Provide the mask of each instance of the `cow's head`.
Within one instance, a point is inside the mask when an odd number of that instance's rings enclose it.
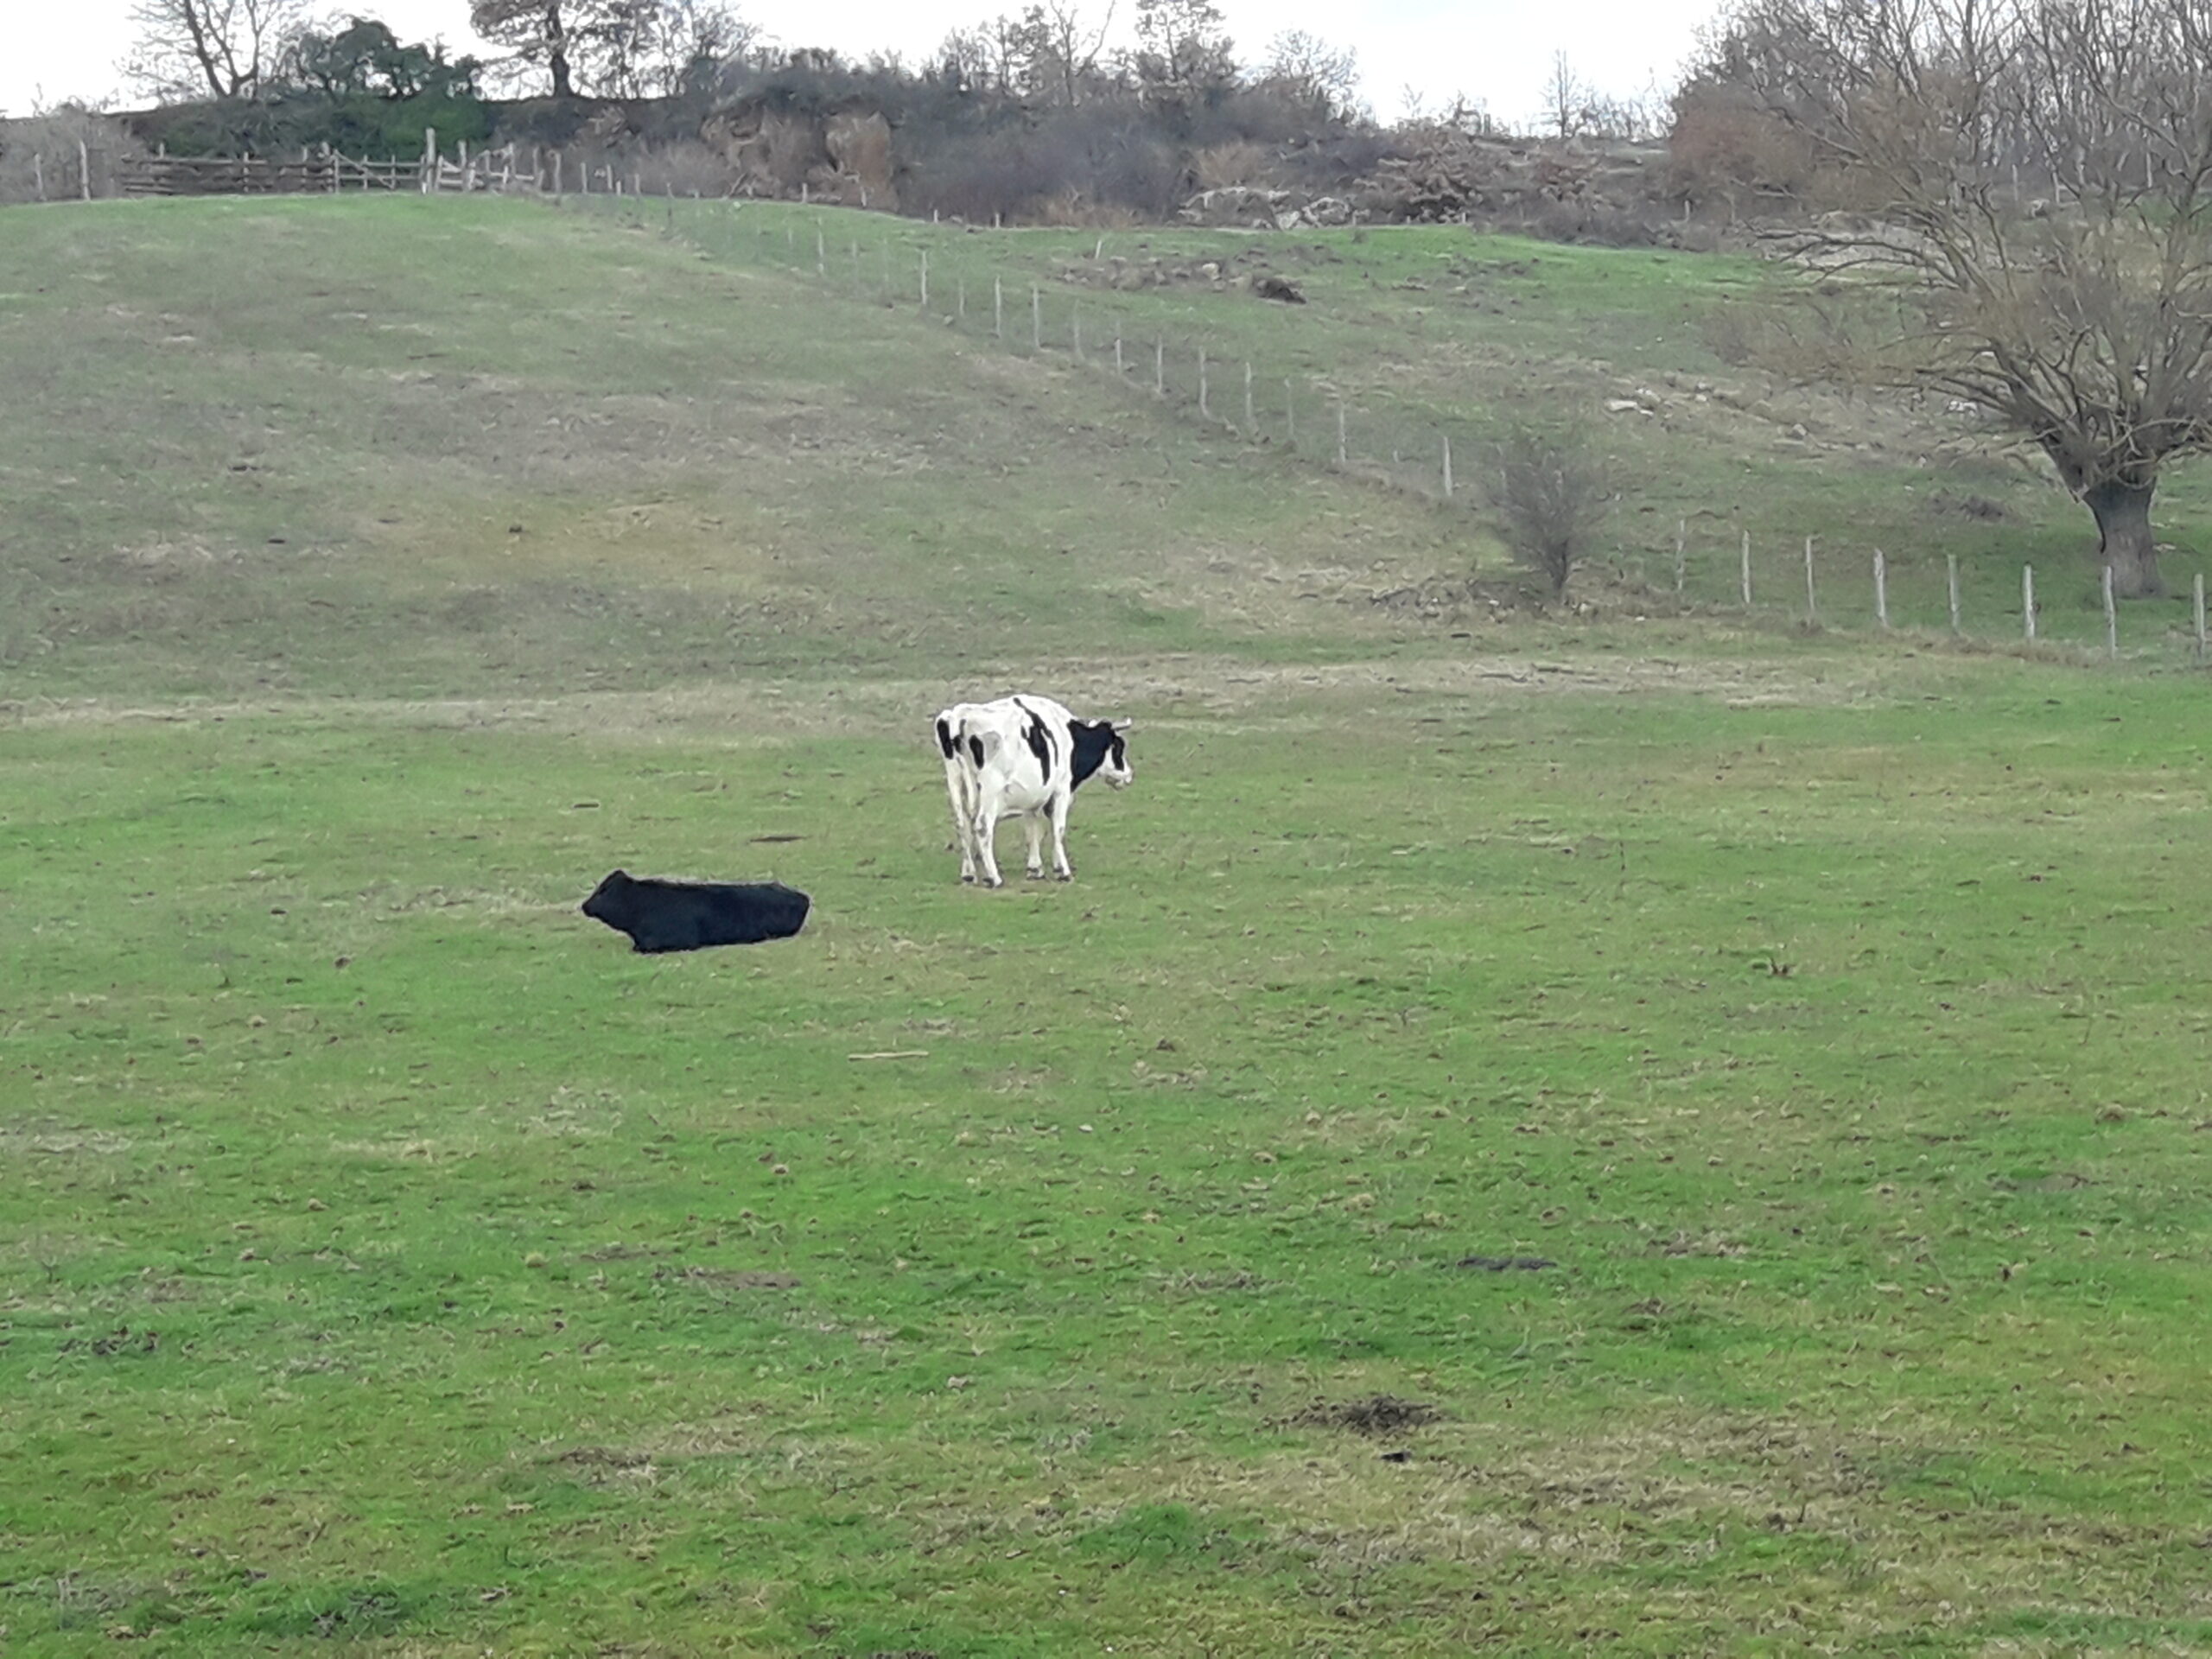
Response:
[[[1135,776],[1128,758],[1125,735],[1133,723],[1079,720],[1071,721],[1070,729],[1073,749],[1073,782],[1078,785],[1095,774],[1116,789],[1127,787]]]
[[[630,895],[637,882],[624,870],[618,868],[604,879],[580,907],[583,915],[620,929],[634,908]]]

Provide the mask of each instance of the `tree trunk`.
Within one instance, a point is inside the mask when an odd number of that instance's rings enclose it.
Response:
[[[2090,487],[2082,498],[2094,517],[2100,533],[2098,563],[2113,569],[2114,594],[2119,597],[2139,598],[2161,596],[2167,591],[2159,575],[2150,512],[2156,482],[2135,484],[2110,480]]]
[[[568,39],[559,0],[555,0],[546,7],[543,25],[553,93],[557,98],[566,99],[574,96],[570,65],[567,51]]]

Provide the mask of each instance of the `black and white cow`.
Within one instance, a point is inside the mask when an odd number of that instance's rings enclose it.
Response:
[[[636,952],[665,952],[785,938],[798,933],[811,905],[808,894],[778,883],[702,883],[634,878],[619,868],[607,876],[581,907],[583,914],[630,937]]]
[[[1080,719],[1055,700],[1021,693],[988,703],[953,705],[938,715],[934,732],[944,760],[963,880],[995,887],[1003,885],[995,853],[995,827],[1003,817],[1022,817],[1027,834],[1027,872],[1032,878],[1044,875],[1039,841],[1047,823],[1052,830],[1054,874],[1063,881],[1073,878],[1065,848],[1066,823],[1074,791],[1094,775],[1121,789],[1133,781],[1124,737],[1129,723]]]

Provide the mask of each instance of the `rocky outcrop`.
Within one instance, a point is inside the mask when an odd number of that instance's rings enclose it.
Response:
[[[701,137],[728,161],[747,194],[781,198],[799,197],[894,211],[898,204],[889,123],[879,111],[855,105],[815,110],[757,96],[715,112],[702,124]]]

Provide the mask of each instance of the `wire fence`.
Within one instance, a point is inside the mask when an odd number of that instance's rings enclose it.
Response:
[[[779,269],[854,302],[904,309],[1007,354],[1067,363],[1223,436],[1422,499],[1471,540],[1489,541],[1487,487],[1499,428],[1440,419],[1434,409],[1395,397],[1371,376],[1358,381],[1226,341],[1176,313],[1173,299],[1140,285],[1129,263],[1096,251],[1047,273],[1008,255],[1000,233],[844,210],[765,203],[659,200],[632,194],[584,204],[736,263]],[[1827,531],[1811,537],[1757,536],[1713,514],[1688,515],[1595,560],[1623,602],[1743,615],[1767,626],[1909,634],[2094,658],[2208,661],[2203,574],[2195,573],[2174,605],[2116,605],[2108,569],[2085,591],[2078,569],[2042,573],[2023,564],[2017,594],[1979,561],[1968,583],[1955,555],[1937,568],[1921,557],[1894,566],[1882,550]],[[1227,286],[1236,278],[1200,265],[1185,275],[1205,286]]]

